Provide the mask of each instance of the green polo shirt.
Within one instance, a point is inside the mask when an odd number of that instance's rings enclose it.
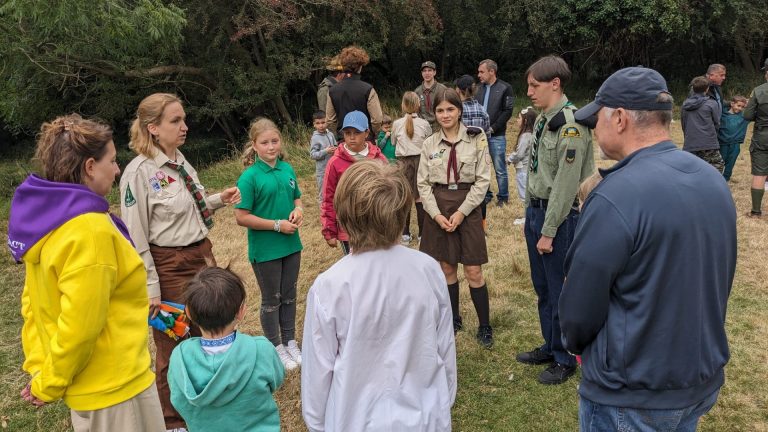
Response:
[[[592,139],[589,129],[575,122],[572,114],[577,108],[569,103],[567,98],[564,94],[560,101],[549,110],[540,114],[534,124],[534,137],[540,121],[544,123],[538,137],[531,143],[526,193],[526,204],[530,203],[531,198],[545,199],[549,201],[541,233],[546,236],[555,237],[557,230],[569,213],[575,201],[580,183],[595,171]],[[567,120],[564,125],[553,131],[549,130],[549,122],[563,110]],[[536,158],[538,163],[534,164]]]
[[[279,160],[273,168],[257,158],[256,162],[242,173],[238,180],[237,185],[241,192],[242,200],[234,208],[247,210],[252,214],[261,218],[271,220],[281,219],[286,220],[294,209],[294,200],[301,196],[295,172],[289,164]],[[279,233],[272,230],[256,230],[248,228],[248,253],[249,261],[263,262],[281,258],[302,250],[302,246],[298,230],[290,235]]]

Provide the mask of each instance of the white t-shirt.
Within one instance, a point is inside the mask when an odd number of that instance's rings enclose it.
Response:
[[[456,356],[451,309],[444,276],[437,262],[426,254],[398,245],[387,249],[348,255],[319,276],[308,293],[303,338],[301,393],[303,416],[309,431],[390,431],[395,430],[446,431],[451,429],[451,410],[456,394]]]

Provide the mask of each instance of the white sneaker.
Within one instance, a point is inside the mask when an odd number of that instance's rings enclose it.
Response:
[[[286,346],[286,349],[288,353],[294,361],[296,363],[300,366],[302,362],[301,351],[296,341],[291,339]]]
[[[403,234],[401,238],[401,244],[406,245],[410,244],[411,240],[412,239],[410,235],[406,234]]]
[[[513,225],[523,225],[525,222],[525,218],[518,218],[513,221]]]
[[[275,347],[275,348],[281,361],[283,364],[285,369],[289,371],[297,368],[298,364],[296,363],[288,352],[285,345],[281,344]]]

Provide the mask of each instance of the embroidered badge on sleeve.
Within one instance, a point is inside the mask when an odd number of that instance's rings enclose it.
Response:
[[[130,207],[136,204],[136,200],[132,193],[130,186],[128,185],[125,192],[124,201],[125,207]]]

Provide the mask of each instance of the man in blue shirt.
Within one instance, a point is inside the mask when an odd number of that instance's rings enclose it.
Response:
[[[599,431],[628,430],[662,430],[695,431],[700,417],[716,403],[729,353],[724,325],[728,298],[734,277],[737,249],[735,207],[729,188],[719,172],[702,160],[677,148],[669,137],[673,103],[663,76],[651,69],[635,67],[620,70],[604,81],[594,101],[575,113],[577,122],[596,117],[595,137],[604,153],[618,164],[601,172],[604,179],[587,198],[565,263],[566,281],[558,304],[563,344],[571,353],[582,354],[583,363],[579,413],[581,430]]]

